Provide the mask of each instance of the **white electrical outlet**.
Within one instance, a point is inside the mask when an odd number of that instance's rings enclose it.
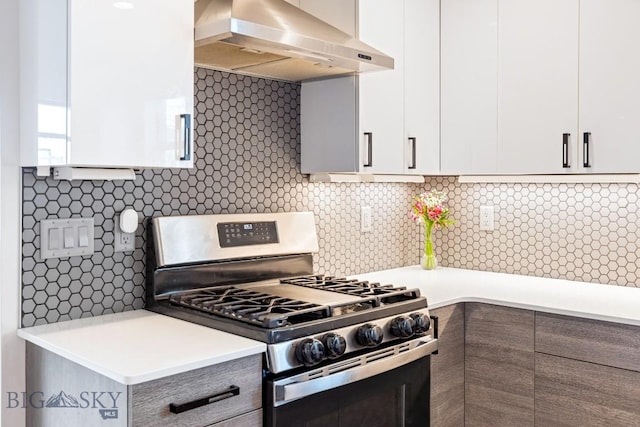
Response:
[[[361,208],[361,232],[371,232],[372,230],[372,208],[368,206],[364,206],[362,207]]]
[[[120,220],[119,215],[115,217],[114,231],[114,252],[129,252],[135,250],[135,232],[131,233],[126,233],[121,230],[120,225]]]
[[[494,230],[494,206],[480,206],[480,230],[489,231]]]

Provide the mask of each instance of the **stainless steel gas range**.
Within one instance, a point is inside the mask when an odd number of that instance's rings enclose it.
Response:
[[[313,213],[275,213],[261,214],[199,215],[152,218],[149,229],[147,309],[264,342],[268,345],[263,372],[265,426],[424,426],[429,424],[430,355],[437,350],[437,323],[432,327],[426,300],[418,290],[344,278],[313,274],[312,253],[319,251]]]

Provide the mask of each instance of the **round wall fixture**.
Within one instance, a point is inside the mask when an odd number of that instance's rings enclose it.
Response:
[[[119,223],[121,231],[125,233],[131,233],[135,232],[138,226],[138,213],[134,209],[128,208],[120,213]]]

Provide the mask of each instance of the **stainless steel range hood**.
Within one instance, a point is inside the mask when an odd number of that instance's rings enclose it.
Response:
[[[394,68],[393,59],[319,19],[282,0],[197,0],[196,5],[195,44],[195,61],[196,65],[290,81],[303,81],[331,76]]]

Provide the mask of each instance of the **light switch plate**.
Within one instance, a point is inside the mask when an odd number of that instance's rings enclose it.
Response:
[[[58,258],[85,255],[90,255],[94,253],[94,222],[93,218],[72,218],[68,219],[60,219],[44,220],[40,221],[40,255],[41,259]]]

